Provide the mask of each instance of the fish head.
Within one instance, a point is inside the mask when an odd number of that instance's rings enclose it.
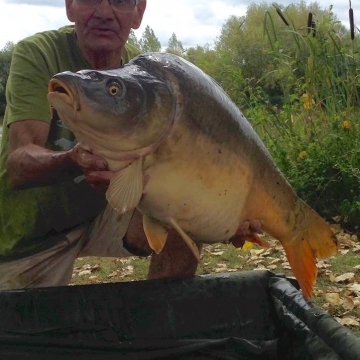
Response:
[[[155,77],[135,64],[117,69],[104,71],[84,70],[77,72],[64,72],[57,74],[50,80],[48,98],[51,107],[55,109],[63,122],[74,134],[80,144],[86,149],[106,158],[115,159],[125,153],[139,153],[145,148],[151,149],[164,135],[171,125],[173,117],[175,103],[171,89],[164,81]]]

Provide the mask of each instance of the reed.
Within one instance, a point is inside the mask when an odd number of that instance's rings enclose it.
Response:
[[[342,225],[352,230],[357,230],[360,225],[360,121],[360,63],[358,39],[359,30],[354,26],[354,18],[350,2],[350,32],[346,33],[341,32],[337,21],[330,16],[317,19],[316,14],[310,13],[304,21],[304,27],[296,28],[293,22],[281,8],[275,5],[276,15],[266,12],[264,24],[264,34],[269,42],[271,50],[270,54],[278,65],[271,75],[277,72],[284,77],[284,96],[282,105],[272,105],[270,94],[264,92],[261,87],[246,87],[247,109],[246,114],[270,150],[276,161],[298,193],[303,198],[319,212],[328,219],[339,216]],[[293,48],[288,50],[280,41],[285,37],[279,31],[286,32],[286,36],[292,38]],[[284,31],[275,26],[274,16],[279,16],[285,27]]]

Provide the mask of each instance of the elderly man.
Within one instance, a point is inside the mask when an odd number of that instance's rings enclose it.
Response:
[[[79,256],[112,256],[149,255],[151,251],[142,229],[141,216],[137,211],[120,216],[106,205],[104,193],[113,174],[109,171],[104,160],[78,147],[73,135],[62,123],[60,119],[51,119],[46,95],[49,80],[56,73],[68,70],[117,68],[138,54],[138,50],[126,43],[131,29],[136,29],[140,26],[146,7],[146,0],[66,0],[67,18],[76,25],[37,34],[18,43],[14,51],[7,87],[7,100],[0,159],[0,194],[1,198],[0,213],[1,218],[0,235],[0,289],[66,285],[70,282],[75,259]],[[166,246],[161,254],[152,256],[149,273],[150,278],[195,274],[197,262],[185,244],[177,234],[170,232]]]

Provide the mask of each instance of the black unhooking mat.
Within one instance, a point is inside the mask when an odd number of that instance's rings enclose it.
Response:
[[[360,359],[360,339],[319,308],[307,302],[289,280],[267,271],[250,271],[181,279],[170,279],[122,283],[7,291],[0,292],[0,359],[10,360],[61,359],[137,360],[164,359],[228,360],[277,359],[305,360],[316,359],[332,360],[337,359],[351,360]]]

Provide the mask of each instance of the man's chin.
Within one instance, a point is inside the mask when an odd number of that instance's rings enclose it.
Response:
[[[110,52],[118,50],[120,48],[124,45],[120,43],[119,37],[114,35],[114,33],[99,33],[88,38],[88,49],[96,53],[97,52]]]

